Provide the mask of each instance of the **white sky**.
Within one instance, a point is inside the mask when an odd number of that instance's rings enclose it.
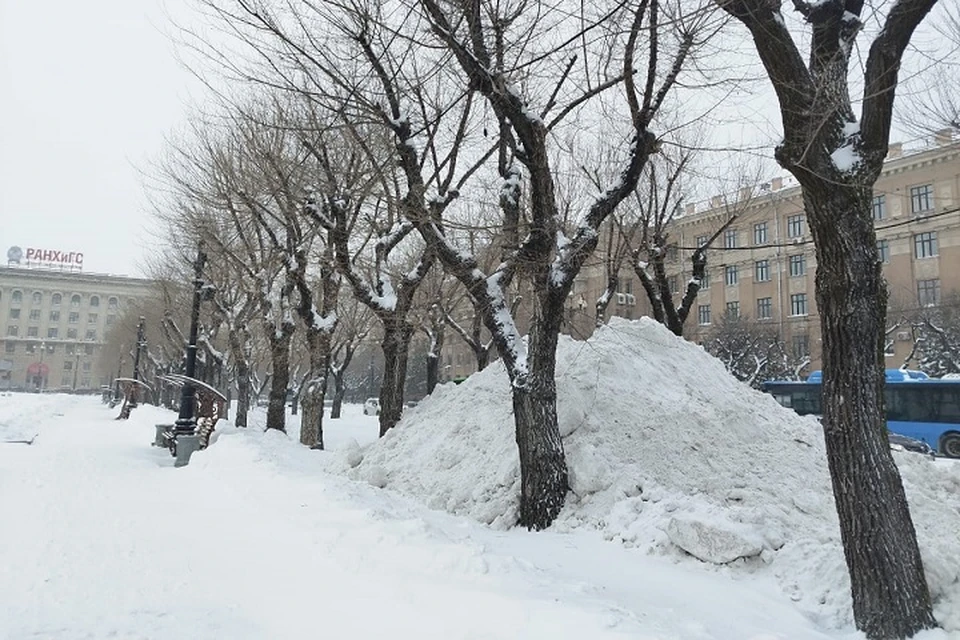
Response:
[[[198,84],[175,60],[173,43],[167,38],[167,12],[183,11],[185,0],[133,2],[126,0],[99,0],[95,2],[0,0],[0,151],[0,260],[11,245],[84,252],[84,271],[136,274],[143,247],[149,243],[149,221],[136,168],[158,154],[164,135],[184,119],[190,87]]]

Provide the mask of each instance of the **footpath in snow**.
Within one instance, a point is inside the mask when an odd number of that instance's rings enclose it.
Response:
[[[196,455],[188,468],[174,469],[168,452],[149,447],[155,423],[173,415],[151,407],[138,408],[129,422],[113,421],[116,412],[89,398],[15,394],[0,396],[0,435],[24,429],[39,433],[32,445],[0,443],[0,639],[295,639],[299,638],[508,639],[788,639],[857,638],[857,634],[821,631],[762,578],[744,582],[655,559],[588,533],[498,531],[464,518],[430,510],[405,497],[317,470],[318,461],[333,460],[337,453],[308,451],[283,434],[226,429],[211,448]],[[355,429],[361,441],[376,431],[375,419],[355,415],[331,427],[331,440],[341,446],[352,437],[337,430]]]

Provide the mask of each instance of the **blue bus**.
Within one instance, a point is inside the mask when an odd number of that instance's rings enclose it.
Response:
[[[960,380],[931,379],[923,372],[895,369],[887,369],[886,374],[885,399],[887,426],[890,432],[925,443],[940,456],[960,459]],[[792,409],[800,415],[821,415],[821,390],[822,372],[814,371],[805,382],[791,381],[769,381],[762,384],[761,389],[770,394],[783,406]]]

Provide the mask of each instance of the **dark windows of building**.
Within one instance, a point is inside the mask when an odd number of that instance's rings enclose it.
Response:
[[[934,306],[940,303],[940,279],[929,279],[927,280],[917,280],[918,300],[920,306]]]
[[[890,251],[889,244],[888,240],[877,240],[877,249],[879,258],[881,262],[886,263],[890,263]]]
[[[97,338],[97,334],[96,330],[88,330],[85,335],[85,340],[90,341],[95,341]]]
[[[911,207],[911,212],[915,214],[927,212],[933,210],[933,188],[932,184],[914,186],[910,188]]]
[[[767,222],[762,222],[754,225],[754,229],[753,233],[754,237],[754,245],[762,245],[767,243]]]
[[[769,260],[765,259],[763,260],[755,261],[755,281],[760,282],[765,282],[770,280],[770,267]]]
[[[9,325],[7,329],[7,336],[10,336],[15,337],[19,335],[19,329],[17,325]]]
[[[108,298],[108,310],[112,311],[116,311],[118,306],[118,299],[115,297],[112,297]]]
[[[35,326],[32,326],[27,328],[27,337],[38,337],[39,335],[39,328]]]
[[[22,311],[18,308],[14,308],[9,310],[9,318],[12,319],[19,319],[20,317],[20,311]]]
[[[94,351],[94,346],[92,345],[85,345],[84,349],[84,353],[87,355],[93,355]]]
[[[727,265],[724,270],[724,274],[725,284],[728,286],[734,286],[738,284],[738,267],[735,265]]]
[[[805,275],[805,256],[801,254],[799,255],[792,255],[788,257],[789,267],[789,273],[791,277],[796,277]]]
[[[711,324],[711,315],[710,304],[704,305],[698,305],[698,324],[703,325],[707,325]]]
[[[32,295],[32,304],[36,306],[42,304],[42,293],[38,291],[34,291]]]
[[[792,335],[792,349],[794,357],[801,358],[810,356],[809,343],[809,338],[806,334]]]
[[[62,297],[61,293],[53,293],[51,301],[52,306],[56,308],[61,305]]]
[[[67,331],[67,338],[70,339],[77,339],[77,337],[78,333],[76,328],[69,328]]]
[[[58,328],[54,327],[50,327],[47,331],[47,337],[50,338],[58,338]]]
[[[886,211],[885,194],[875,195],[872,201],[872,207],[873,219],[876,221],[884,220],[886,216]]]
[[[81,302],[81,296],[78,294],[73,294],[71,298],[70,304],[72,309],[79,309]]]
[[[792,316],[803,316],[808,314],[807,305],[807,295],[804,293],[799,293],[790,295],[791,313]]]
[[[18,290],[13,290],[11,297],[11,305],[20,305],[22,302],[22,292]]]
[[[740,312],[740,305],[739,301],[726,302],[726,314],[727,318],[739,318]]]
[[[51,310],[49,314],[49,321],[52,322],[59,322],[60,320],[60,311],[55,310]]]
[[[5,353],[11,354],[16,352],[16,343],[8,340],[9,341],[5,341]]]
[[[730,249],[738,247],[738,233],[736,229],[728,228],[724,234],[724,247]]]
[[[63,370],[66,371],[71,371],[73,368],[73,362],[69,360],[65,360],[63,364]]]
[[[71,324],[75,324],[79,322],[79,312],[70,312],[68,318],[68,322]]]
[[[90,297],[89,307],[93,308],[98,307],[100,302],[99,296],[94,295]]]
[[[88,324],[96,324],[98,320],[98,314],[96,313],[91,313],[89,314],[88,315]]]
[[[787,217],[787,234],[789,238],[797,238],[803,236],[803,218],[802,214],[792,215]]]
[[[935,231],[919,233],[914,235],[915,255],[916,258],[923,258],[932,257],[938,255],[937,233]]]
[[[772,318],[772,298],[770,297],[757,298],[757,319],[768,319]]]

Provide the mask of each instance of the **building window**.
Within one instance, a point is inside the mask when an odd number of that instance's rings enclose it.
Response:
[[[804,293],[790,295],[791,311],[791,316],[802,316],[807,315],[807,295]]]
[[[84,349],[84,353],[89,356],[89,355],[93,355],[94,351],[94,346],[92,345],[85,345]]]
[[[733,286],[738,284],[738,267],[735,265],[730,265],[725,267],[724,273],[725,283],[728,286]]]
[[[931,279],[929,280],[919,280],[917,283],[919,304],[924,307],[937,305],[940,301],[940,283],[939,279]]]
[[[711,322],[711,316],[710,305],[709,304],[705,305],[698,305],[698,323],[701,325],[709,325]]]
[[[22,302],[22,292],[18,290],[14,290],[12,293],[11,302],[12,305],[20,305]]]
[[[799,214],[787,217],[787,234],[789,238],[797,238],[803,236],[803,216]]]
[[[764,245],[767,241],[767,222],[762,222],[754,225],[754,229],[753,233],[754,239],[754,245]]]
[[[48,328],[47,335],[48,338],[58,338],[58,328],[54,327],[50,327],[52,328]]]
[[[9,354],[15,353],[16,349],[16,343],[11,341],[6,341],[5,344],[5,352]]]
[[[794,335],[792,338],[792,348],[794,357],[801,358],[810,356],[809,343],[809,337],[804,334],[799,335]]]
[[[60,320],[60,311],[52,310],[54,311],[50,311],[49,316],[49,321],[52,322],[59,322]]]
[[[78,334],[77,329],[75,328],[69,328],[67,332],[67,338],[70,339],[76,339]]]
[[[757,298],[757,319],[768,319],[772,318],[772,297]]]
[[[94,295],[90,298],[89,306],[92,307],[99,307],[99,303],[100,301],[98,296]]]
[[[937,232],[925,232],[914,235],[915,253],[916,258],[923,258],[932,257],[938,255],[937,236]]]
[[[7,336],[11,336],[14,337],[18,336],[19,332],[19,329],[17,325],[9,325],[7,329]]]
[[[740,314],[740,305],[739,301],[735,301],[731,302],[726,302],[726,318],[738,318]]]
[[[789,256],[789,273],[791,277],[797,277],[805,275],[805,256],[801,254],[802,255],[793,255]]]
[[[85,372],[89,372],[91,369],[91,363],[87,361],[82,363],[82,370]]]
[[[96,324],[98,320],[98,314],[96,313],[91,313],[89,314],[88,315],[88,324]]]
[[[71,298],[70,304],[72,309],[78,309],[81,303],[81,296],[78,294],[74,294]]]
[[[885,195],[881,194],[874,197],[872,201],[872,207],[873,219],[877,221],[883,220],[886,216],[885,207]]]
[[[110,327],[111,326],[113,325],[116,319],[116,315],[107,315],[105,320],[106,326]]]
[[[931,211],[933,208],[933,188],[931,184],[910,187],[911,207],[911,211],[915,214]]]
[[[97,335],[95,330],[88,330],[85,335],[85,340],[90,341],[94,341],[97,339]]]
[[[56,350],[56,346],[52,344],[48,345],[46,345],[46,353],[49,354],[54,354]]]
[[[877,249],[879,258],[881,262],[886,263],[890,263],[890,255],[889,242],[886,240],[877,240]]]
[[[708,240],[708,236],[704,235],[701,235],[696,237],[696,245],[698,248],[702,247],[706,245]]]
[[[61,304],[62,299],[62,295],[59,293],[55,293],[52,297],[51,303],[53,307],[59,307]]]
[[[115,297],[110,297],[108,300],[108,309],[111,311],[116,311],[118,306],[118,299]]]
[[[22,311],[18,308],[14,308],[16,309],[10,309],[9,314],[10,319],[19,319],[20,317],[20,311]]]
[[[738,233],[736,229],[727,229],[724,234],[724,247],[730,249],[737,248],[738,244]]]
[[[63,364],[63,370],[66,371],[71,371],[73,367],[73,365],[72,361],[66,360]]]
[[[65,351],[66,355],[75,355],[76,345],[70,344],[69,344],[65,346]]]
[[[78,323],[79,319],[79,312],[70,312],[68,317],[68,321],[70,324],[74,324]]]
[[[81,388],[89,388],[90,386],[90,379],[88,378],[82,378],[80,384]]]
[[[34,305],[38,305],[42,304],[42,293],[38,291],[34,291],[32,295],[32,304]]]
[[[765,260],[755,261],[755,281],[760,282],[765,282],[770,280],[770,269],[769,260]]]
[[[27,337],[38,337],[39,333],[38,334],[39,330],[37,326],[32,326],[27,328]]]

